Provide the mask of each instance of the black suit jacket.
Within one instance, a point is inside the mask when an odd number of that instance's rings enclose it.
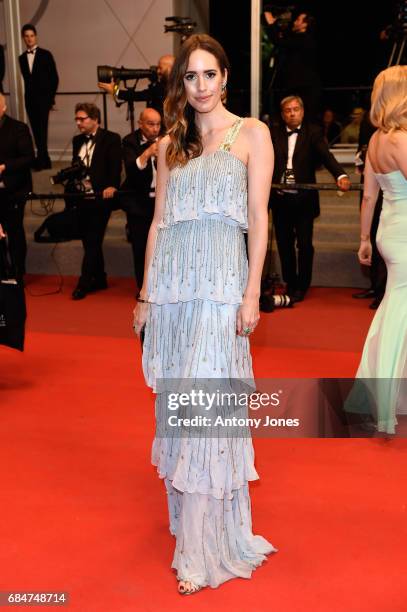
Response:
[[[0,176],[0,180],[4,182],[6,188],[6,192],[18,197],[27,195],[32,190],[31,165],[34,159],[34,153],[33,144],[30,132],[27,125],[4,114],[0,127],[0,164],[6,164],[6,171]]]
[[[2,82],[4,78],[5,74],[5,62],[4,49],[2,45],[0,45],[0,92],[3,92],[3,87]]]
[[[145,101],[146,103],[146,107],[153,108],[159,112],[162,118],[164,116],[163,107],[167,89],[167,79],[163,77],[160,80],[150,84],[148,88],[140,91],[135,91],[131,89],[127,90],[119,90],[117,95],[118,99],[126,102]]]
[[[301,183],[316,183],[316,170],[322,163],[336,180],[341,175],[346,173],[342,166],[338,163],[331,153],[324,139],[322,130],[318,125],[303,123],[295,147],[293,157],[293,169],[296,182]],[[275,155],[275,161],[273,177],[273,183],[280,183],[287,165],[288,153],[288,137],[285,123],[272,127],[271,132]],[[300,192],[304,205],[313,217],[320,215],[319,194],[317,190]],[[272,189],[271,202],[272,209],[281,200]]]
[[[296,93],[297,88],[321,87],[321,82],[318,71],[317,52],[317,44],[312,32],[293,32],[289,30],[284,32],[278,27],[274,25],[268,27],[269,36],[272,41],[278,50],[276,72],[276,86],[289,89],[292,94]]]
[[[50,107],[54,104],[54,100],[58,85],[59,79],[54,59],[50,51],[38,47],[35,54],[32,73],[30,72],[26,51],[18,57],[21,71],[25,85],[25,95],[26,101],[37,101]]]
[[[141,144],[142,134],[140,128],[124,138],[122,144],[123,156],[126,174],[126,178],[121,188],[124,191],[131,190],[136,192],[134,195],[122,196],[122,206],[125,211],[138,216],[153,218],[154,206],[155,199],[150,197],[151,185],[153,177],[153,172],[151,162],[148,162],[145,169],[140,170],[136,163],[137,158],[152,144],[149,142]]]
[[[119,188],[121,177],[121,140],[118,134],[99,127],[95,136],[95,143],[93,151],[92,160],[90,165],[89,174],[94,191],[101,191],[108,187],[114,187]],[[79,134],[73,138],[73,162],[78,160],[79,152],[85,140],[85,135]]]

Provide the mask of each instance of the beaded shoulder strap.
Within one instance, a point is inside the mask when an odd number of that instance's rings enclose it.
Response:
[[[235,141],[243,124],[244,118],[239,118],[229,129],[221,145],[220,144],[219,150],[230,151],[231,147]]]

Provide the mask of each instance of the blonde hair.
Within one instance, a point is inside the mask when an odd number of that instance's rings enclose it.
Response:
[[[388,132],[400,129],[407,129],[407,65],[397,65],[388,68],[379,73],[374,82],[371,98],[371,104],[370,117],[372,124],[384,132]]]

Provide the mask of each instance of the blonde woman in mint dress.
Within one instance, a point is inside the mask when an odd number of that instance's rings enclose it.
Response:
[[[394,434],[401,415],[407,415],[407,171],[407,65],[391,67],[381,72],[375,80],[372,94],[371,121],[377,128],[369,143],[366,161],[364,190],[361,213],[361,240],[358,258],[362,264],[370,265],[372,252],[370,233],[373,212],[379,189],[383,190],[383,204],[376,241],[387,268],[387,282],[385,294],[372,322],[366,339],[360,364],[356,375],[357,380],[346,406],[347,410],[357,412],[372,412],[377,430],[389,434]]]

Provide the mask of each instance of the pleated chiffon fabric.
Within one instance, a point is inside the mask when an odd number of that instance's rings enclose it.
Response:
[[[236,335],[236,316],[246,284],[248,268],[243,232],[247,230],[247,170],[245,164],[229,151],[243,123],[241,118],[229,130],[221,147],[213,153],[190,160],[185,166],[172,169],[168,180],[164,215],[159,227],[154,251],[148,273],[148,300],[151,304],[146,325],[143,352],[143,368],[146,381],[156,393],[156,418],[158,423],[165,413],[167,398],[163,390],[163,381],[207,379],[220,380],[253,380],[252,363],[248,338]],[[172,566],[180,580],[190,580],[197,585],[215,587],[234,577],[249,578],[253,570],[266,559],[266,555],[276,550],[265,538],[253,534],[248,481],[259,479],[254,464],[254,452],[251,437],[222,436],[210,437],[202,430],[198,434],[187,436],[156,436],[153,443],[152,462],[166,485],[171,533],[176,537],[176,547]]]

